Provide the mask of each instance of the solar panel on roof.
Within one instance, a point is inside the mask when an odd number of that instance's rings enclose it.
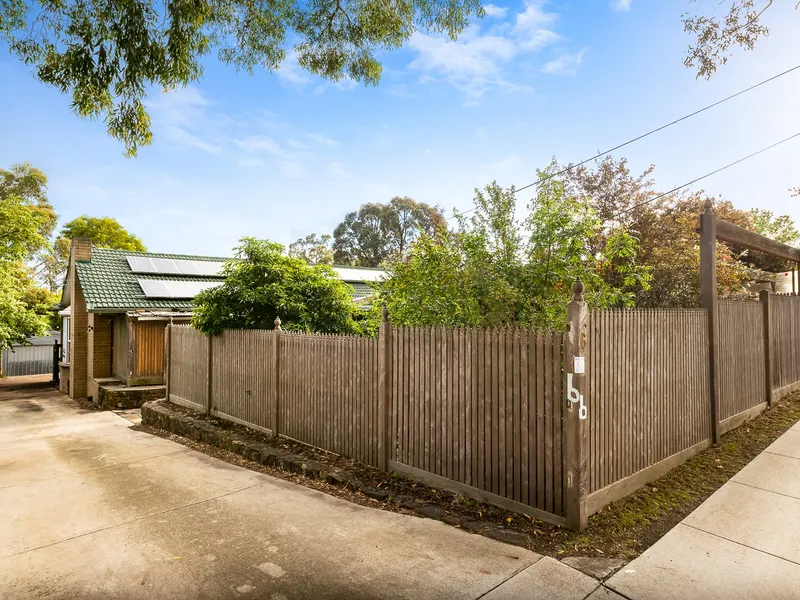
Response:
[[[139,279],[138,282],[144,293],[147,298],[191,299],[204,290],[219,286],[223,283],[219,281],[210,281],[206,282],[194,281],[160,280]]]
[[[216,276],[221,274],[224,263],[217,261],[208,261],[181,259],[175,259],[141,256],[127,256],[127,261],[133,273],[146,273],[180,275],[209,276]]]

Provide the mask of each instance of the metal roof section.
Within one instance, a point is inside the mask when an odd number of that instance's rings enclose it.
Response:
[[[332,266],[333,270],[337,273],[342,280],[346,282],[379,282],[384,280],[387,276],[387,272],[381,269],[365,268],[338,266]]]
[[[198,295],[202,291],[222,285],[223,281],[208,281],[204,282],[198,281],[172,280],[138,279],[139,284],[147,298],[184,299],[191,299]]]
[[[132,272],[139,274],[159,274],[193,276],[206,276],[210,277],[221,276],[224,262],[166,258],[151,257],[139,255],[128,255],[126,258]]]

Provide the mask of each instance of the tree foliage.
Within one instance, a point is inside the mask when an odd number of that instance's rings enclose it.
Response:
[[[333,250],[336,264],[376,267],[392,256],[405,256],[421,233],[431,234],[438,228],[445,226],[445,221],[440,209],[405,197],[394,197],[388,204],[368,203],[361,206],[359,210],[347,214],[345,218],[334,230]]]
[[[563,182],[553,177],[555,164],[546,170],[539,173],[542,183],[528,206],[529,216],[521,221],[516,217],[517,201],[514,188],[504,189],[495,182],[476,192],[474,213],[469,217],[458,215],[458,229],[453,231],[440,230],[421,236],[406,259],[396,258],[389,263],[391,277],[380,286],[380,300],[388,309],[394,322],[411,325],[482,326],[500,325],[514,322],[529,326],[560,327],[564,324],[571,283],[578,276],[587,282],[588,300],[592,306],[632,306],[638,288],[647,288],[650,278],[648,270],[637,261],[637,241],[622,230],[611,231],[601,252],[591,253],[589,244],[602,225],[591,206],[579,198],[569,195]],[[619,286],[610,285],[605,279],[613,274],[620,280]]]
[[[109,217],[90,217],[86,215],[82,215],[65,224],[62,228],[53,245],[53,254],[48,266],[48,282],[52,289],[58,289],[68,266],[71,240],[78,237],[89,238],[96,247],[135,251],[147,251],[146,247],[137,236],[127,231],[116,219]]]
[[[698,216],[703,210],[704,196],[700,193],[661,196],[654,187],[652,166],[639,175],[632,174],[624,158],[618,160],[607,156],[593,165],[570,169],[561,176],[572,194],[584,199],[606,223],[591,244],[592,251],[599,251],[606,242],[610,227],[622,228],[638,240],[640,261],[651,269],[653,277],[649,290],[640,289],[637,295],[637,305],[645,307],[698,307],[700,300]],[[717,247],[717,270],[718,292],[722,297],[739,293],[749,278],[748,268],[770,271],[786,270],[784,261],[759,253],[721,243]],[[789,216],[777,216],[770,212],[758,209],[747,211],[736,208],[730,201],[714,199],[714,209],[718,218],[791,245],[796,241],[797,233],[793,222]]]
[[[303,260],[310,265],[324,264],[331,265],[334,263],[334,253],[332,247],[332,236],[328,234],[319,235],[315,234],[310,234],[304,238],[300,238],[295,242],[289,245],[288,256],[299,258]]]
[[[138,148],[151,142],[150,120],[144,102],[148,89],[171,89],[199,79],[202,74],[201,58],[215,50],[219,61],[250,73],[258,66],[274,72],[286,57],[286,46],[294,48],[301,68],[334,81],[346,77],[368,84],[378,84],[382,68],[376,57],[381,52],[401,47],[417,30],[441,32],[453,39],[467,26],[470,15],[483,15],[479,0],[415,0],[411,2],[377,2],[370,0],[300,2],[296,0],[253,1],[249,0],[174,0],[166,3],[153,0],[65,0],[57,2],[42,0],[6,0],[0,3],[0,35],[10,46],[13,53],[31,67],[39,80],[71,95],[73,110],[82,117],[104,117],[109,134],[121,140],[129,154],[136,154]]]
[[[193,325],[207,334],[214,335],[227,328],[260,329],[273,329],[275,317],[280,317],[283,330],[328,333],[361,333],[362,329],[353,317],[359,312],[352,301],[348,286],[342,282],[331,268],[325,265],[310,266],[300,258],[287,256],[283,246],[268,241],[244,238],[235,253],[235,259],[227,262],[223,269],[226,279],[222,285],[202,292],[195,298],[196,308],[193,314]]]
[[[49,248],[48,238],[56,223],[56,216],[46,197],[46,175],[27,164],[19,164],[8,170],[0,170],[0,350],[13,344],[23,342],[26,338],[43,333],[50,321],[48,311],[54,300],[51,294],[36,284],[35,268],[42,255],[46,254]]]
[[[757,6],[756,0],[732,0],[726,15],[722,18],[713,13],[709,15],[683,15],[684,31],[695,35],[694,44],[690,46],[684,61],[685,67],[696,68],[698,77],[710,78],[720,65],[727,63],[732,47],[740,47],[746,50],[752,50],[759,38],[769,36],[769,28],[763,24],[762,15],[773,5],[773,0],[767,0]]]

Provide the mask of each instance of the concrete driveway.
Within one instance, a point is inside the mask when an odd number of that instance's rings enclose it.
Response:
[[[130,429],[131,422],[111,412],[84,411],[55,391],[33,387],[12,390],[7,382],[0,382],[0,599],[267,598],[273,600],[339,598],[544,599],[559,598],[580,600],[599,590],[596,581],[554,560],[450,527],[440,522],[362,507],[324,494],[228,464],[169,441]]]

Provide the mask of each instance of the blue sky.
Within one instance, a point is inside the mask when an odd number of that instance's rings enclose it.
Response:
[[[800,63],[800,16],[791,3],[778,3],[765,14],[773,32],[750,53],[740,52],[709,81],[699,80],[681,63],[690,38],[682,32],[681,13],[714,5],[680,0],[559,1],[495,4],[453,44],[436,35],[417,33],[403,50],[381,55],[385,71],[379,87],[365,87],[346,81],[333,84],[304,73],[290,57],[277,74],[261,71],[249,77],[208,59],[203,79],[189,88],[149,98],[155,141],[134,159],[124,158],[122,145],[108,137],[102,122],[82,121],[69,110],[69,98],[34,80],[27,68],[5,52],[0,53],[0,132],[0,167],[27,160],[50,176],[50,197],[63,222],[83,213],[115,217],[155,251],[227,255],[241,236],[250,235],[288,243],[311,232],[330,233],[345,214],[365,202],[384,202],[399,194],[445,208],[471,208],[474,189],[495,179],[504,186],[529,184],[554,155],[561,163],[580,160]],[[654,163],[657,188],[666,190],[800,131],[800,70],[690,120],[619,151],[637,172]],[[799,138],[699,184],[710,194],[723,196],[742,208],[759,207],[790,214],[800,223],[800,198],[789,198],[788,188],[800,184]]]

